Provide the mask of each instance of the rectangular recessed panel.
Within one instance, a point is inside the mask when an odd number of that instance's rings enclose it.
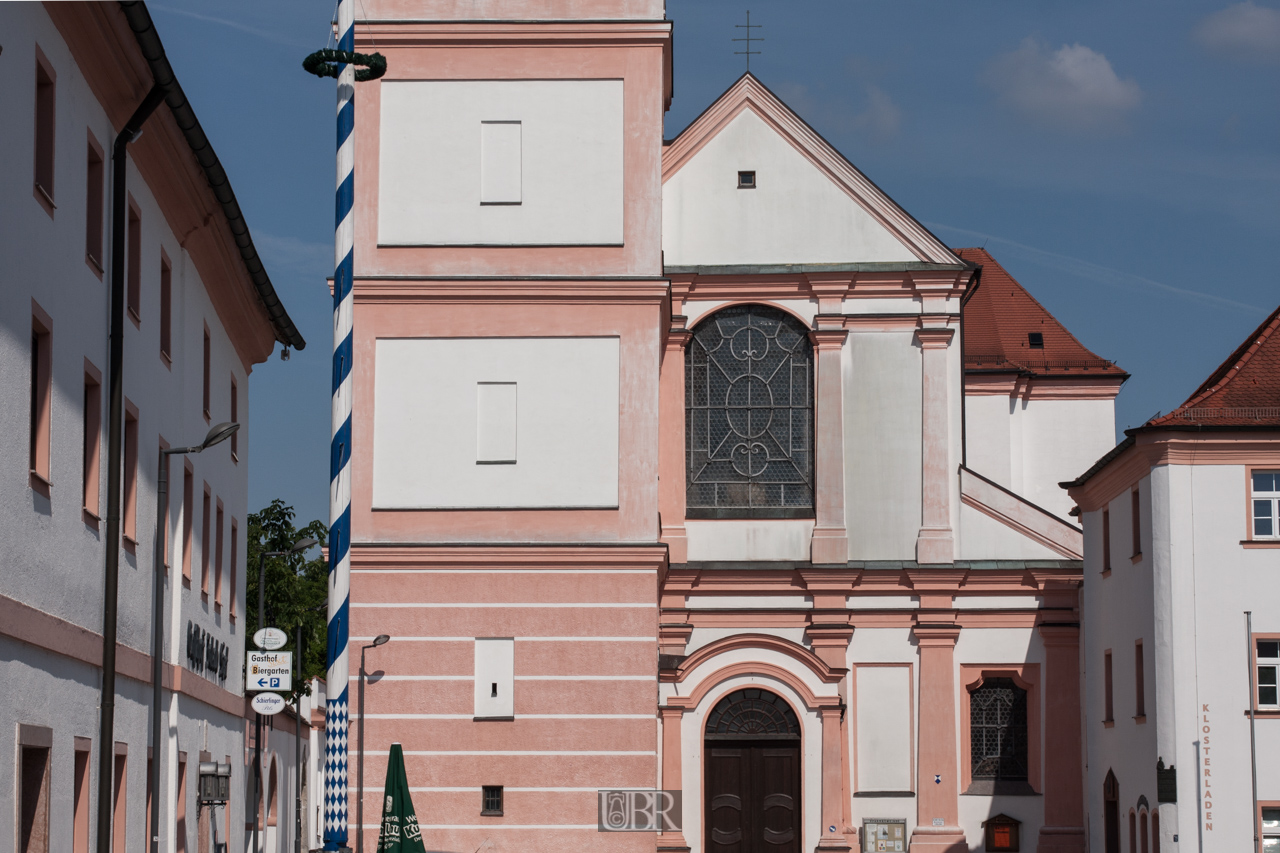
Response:
[[[623,245],[624,238],[624,100],[622,79],[554,80],[398,80],[381,83],[377,218],[378,245],[409,246]]]
[[[912,791],[911,772],[911,738],[910,669],[905,666],[859,666],[856,671],[857,717],[857,792]]]
[[[514,715],[514,638],[476,638],[475,643],[474,716],[479,717],[510,717]]]
[[[503,383],[481,382],[476,385],[477,414],[477,441],[476,460],[478,464],[515,464],[517,443],[517,385],[513,382]]]
[[[575,338],[460,338],[378,339],[376,346],[374,392],[373,508],[380,509],[543,508],[612,508],[618,506],[618,474],[620,342],[617,337]]]
[[[521,200],[521,123],[517,121],[487,121],[481,123],[481,188],[480,203],[485,204],[519,204]]]

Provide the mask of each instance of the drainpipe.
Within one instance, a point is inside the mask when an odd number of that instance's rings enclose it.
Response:
[[[967,468],[967,417],[965,387],[967,338],[965,334],[965,307],[974,294],[981,285],[982,264],[976,264],[973,270],[972,283],[962,298],[959,319],[960,350],[961,364],[961,385],[960,394],[961,416],[961,446],[962,454],[961,465]]]
[[[1246,611],[1247,650],[1246,661],[1249,667],[1249,676],[1250,692],[1248,710],[1250,725],[1250,741],[1252,788],[1252,809],[1254,836],[1254,850],[1261,850],[1258,799],[1255,722],[1256,718],[1255,705],[1257,694],[1255,681],[1257,672],[1253,657],[1254,643],[1252,632],[1252,611]]]
[[[122,462],[122,417],[123,399],[122,374],[125,286],[126,146],[140,135],[143,124],[163,100],[164,90],[155,84],[116,138],[113,146],[111,295],[109,381],[107,514],[106,519],[102,678],[100,700],[97,836],[97,851],[111,850],[114,767],[114,713],[119,565]],[[153,760],[159,761],[159,744],[154,749]]]

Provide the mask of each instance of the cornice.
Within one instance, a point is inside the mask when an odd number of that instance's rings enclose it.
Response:
[[[574,569],[590,570],[602,566],[630,566],[658,569],[666,566],[666,547],[662,545],[607,545],[596,543],[549,545],[526,544],[505,546],[485,545],[373,545],[356,541],[350,547],[352,570],[410,570],[418,568],[489,566]]]
[[[1232,431],[1199,432],[1160,429],[1135,431],[1132,444],[1081,484],[1068,487],[1068,493],[1084,512],[1095,511],[1130,489],[1155,467],[1165,465],[1280,465],[1280,432]]]
[[[363,278],[356,281],[352,290],[355,303],[464,303],[487,302],[491,303],[630,304],[663,304],[668,297],[669,288],[665,280],[642,280],[552,281],[544,280],[430,281]]]

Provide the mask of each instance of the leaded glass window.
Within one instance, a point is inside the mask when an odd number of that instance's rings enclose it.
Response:
[[[1027,694],[1009,678],[988,678],[970,696],[971,775],[973,779],[1006,780],[1028,780]]]
[[[787,702],[772,692],[756,688],[747,688],[730,693],[719,701],[708,716],[704,735],[710,739],[798,739],[800,735],[799,723],[793,710]]]
[[[742,305],[718,311],[694,329],[686,359],[687,516],[693,518],[763,518],[812,517],[813,513],[813,362],[807,327],[789,314],[765,305]]]

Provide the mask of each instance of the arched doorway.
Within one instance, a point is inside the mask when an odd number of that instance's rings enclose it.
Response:
[[[719,701],[708,716],[704,734],[705,775],[704,779],[706,842],[706,853],[795,853],[801,850],[800,727],[795,712],[782,698],[764,689],[746,688],[732,692]]]
[[[265,853],[275,853],[279,850],[278,815],[278,763],[273,760],[271,764],[268,787],[268,801],[265,809],[266,813],[266,824],[263,843],[263,849]]]
[[[1119,805],[1119,790],[1118,781],[1113,771],[1109,770],[1104,781],[1104,853],[1121,853]]]

